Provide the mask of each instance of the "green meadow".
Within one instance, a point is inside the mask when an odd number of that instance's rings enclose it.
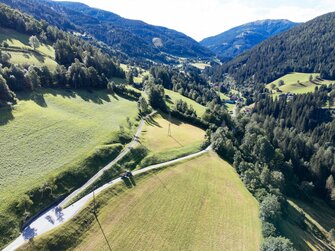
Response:
[[[96,147],[105,143],[119,130],[120,125],[127,126],[125,113],[133,120],[137,114],[136,102],[132,102],[121,98],[108,95],[103,91],[90,93],[85,91],[74,92],[70,91],[55,91],[51,90],[44,92],[34,92],[30,95],[22,97],[12,112],[1,110],[0,125],[0,195],[1,199],[0,212],[6,209],[10,203],[31,188],[41,185],[50,177],[64,170],[67,165],[90,152]]]

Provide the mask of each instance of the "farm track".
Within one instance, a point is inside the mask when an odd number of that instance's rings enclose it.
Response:
[[[76,190],[62,201],[39,215],[25,227],[23,231],[19,237],[6,247],[3,251],[11,251],[16,249],[31,239],[43,234],[70,220],[83,209],[86,204],[92,199],[94,193],[96,195],[110,187],[121,182],[121,178],[117,178],[93,191],[71,205],[63,209],[62,207],[68,203],[97,180],[105,171],[111,168],[129,152],[131,148],[138,144],[138,139],[143,129],[145,119],[142,119],[135,135],[133,139],[121,153],[111,162],[102,169],[81,187]],[[211,147],[208,148],[200,152],[183,157],[177,159],[154,165],[133,172],[134,176],[156,169],[157,169],[197,157],[211,150]]]

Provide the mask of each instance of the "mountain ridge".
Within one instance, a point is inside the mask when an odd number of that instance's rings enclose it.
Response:
[[[271,37],[294,27],[299,24],[285,19],[266,19],[264,20],[259,20],[241,25],[230,29],[217,35],[206,38],[201,41],[200,40],[200,44],[206,47],[214,52],[221,60],[226,61],[232,59],[250,49],[261,42]]]
[[[328,55],[333,55],[335,51],[335,47],[333,43],[333,38],[335,35],[334,22],[335,24],[335,12],[330,12],[295,27],[283,33],[279,34],[264,41],[245,53],[230,61],[214,69],[210,70],[209,74],[216,80],[222,79],[224,74],[229,74],[241,85],[253,85],[257,84],[262,85],[273,81],[291,72],[316,73],[320,73],[322,79],[335,79],[335,62],[334,58]]]
[[[160,26],[151,25],[139,20],[132,20],[124,18],[112,12],[100,9],[92,8],[85,4],[74,2],[58,2],[46,0],[39,1],[35,0],[26,0],[22,1],[16,0],[1,0],[1,2],[27,13],[39,20],[44,19],[49,23],[67,31],[72,31],[81,33],[85,33],[107,45],[120,54],[124,53],[132,58],[144,59],[167,63],[173,61],[173,57],[198,58],[209,58],[215,55],[212,52],[190,37],[180,32]],[[160,39],[159,47],[155,42],[157,38]],[[43,12],[39,11],[43,8]]]

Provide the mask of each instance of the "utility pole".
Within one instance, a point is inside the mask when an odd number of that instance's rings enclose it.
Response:
[[[93,212],[95,216],[96,214],[96,206],[95,193],[95,189],[94,187],[93,194]]]

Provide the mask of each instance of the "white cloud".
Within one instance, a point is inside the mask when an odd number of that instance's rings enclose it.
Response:
[[[296,0],[279,0],[275,1],[263,0],[206,0],[140,0],[116,0],[112,1],[100,0],[77,0],[85,3],[91,6],[108,10],[127,18],[142,20],[148,23],[168,27],[183,32],[192,37],[199,40],[208,36],[215,35],[235,26],[243,24],[247,22],[263,19],[287,19],[298,22],[303,22],[311,19],[319,15],[335,10],[335,0],[306,0],[302,1]]]

